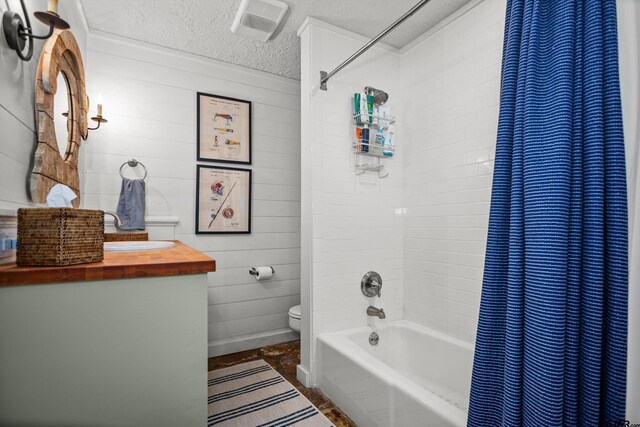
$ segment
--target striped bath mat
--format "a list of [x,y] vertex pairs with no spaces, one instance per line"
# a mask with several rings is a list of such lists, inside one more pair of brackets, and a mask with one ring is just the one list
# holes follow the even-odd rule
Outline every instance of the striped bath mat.
[[233,427],[274,427],[297,426],[313,427],[318,426],[329,427],[334,425],[288,382],[274,370],[264,360],[258,360],[237,365],[208,373],[208,426]]

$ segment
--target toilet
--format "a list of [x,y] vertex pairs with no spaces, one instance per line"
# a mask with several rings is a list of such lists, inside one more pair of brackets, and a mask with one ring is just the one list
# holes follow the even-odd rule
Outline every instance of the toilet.
[[300,304],[290,308],[288,313],[289,319],[289,327],[295,331],[300,332],[301,316],[301,308]]

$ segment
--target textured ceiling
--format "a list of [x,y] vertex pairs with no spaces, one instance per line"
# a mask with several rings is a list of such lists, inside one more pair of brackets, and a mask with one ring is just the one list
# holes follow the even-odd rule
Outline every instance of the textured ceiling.
[[[296,32],[306,16],[312,16],[326,22],[372,38],[417,3],[417,0],[288,0],[289,10],[284,23],[271,40],[265,43],[250,40],[234,34],[229,30],[241,0],[81,0],[91,29],[264,71],[294,79],[300,79],[300,44]],[[433,0],[382,41],[400,49],[470,0]]]

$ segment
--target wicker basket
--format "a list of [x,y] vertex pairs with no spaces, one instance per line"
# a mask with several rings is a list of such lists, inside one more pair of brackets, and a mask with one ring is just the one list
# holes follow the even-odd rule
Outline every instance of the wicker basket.
[[104,213],[100,210],[92,210],[69,208],[31,208],[27,209],[18,209],[18,246],[16,254],[16,265],[21,266],[63,266],[86,263],[98,262],[104,260]]

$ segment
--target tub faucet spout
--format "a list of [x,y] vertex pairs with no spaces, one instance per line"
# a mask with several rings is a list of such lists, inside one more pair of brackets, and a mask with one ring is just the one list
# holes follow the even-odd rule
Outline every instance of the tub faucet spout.
[[382,308],[378,308],[371,306],[369,306],[366,311],[368,316],[375,316],[379,318],[380,319],[385,319],[386,317],[384,310]]

